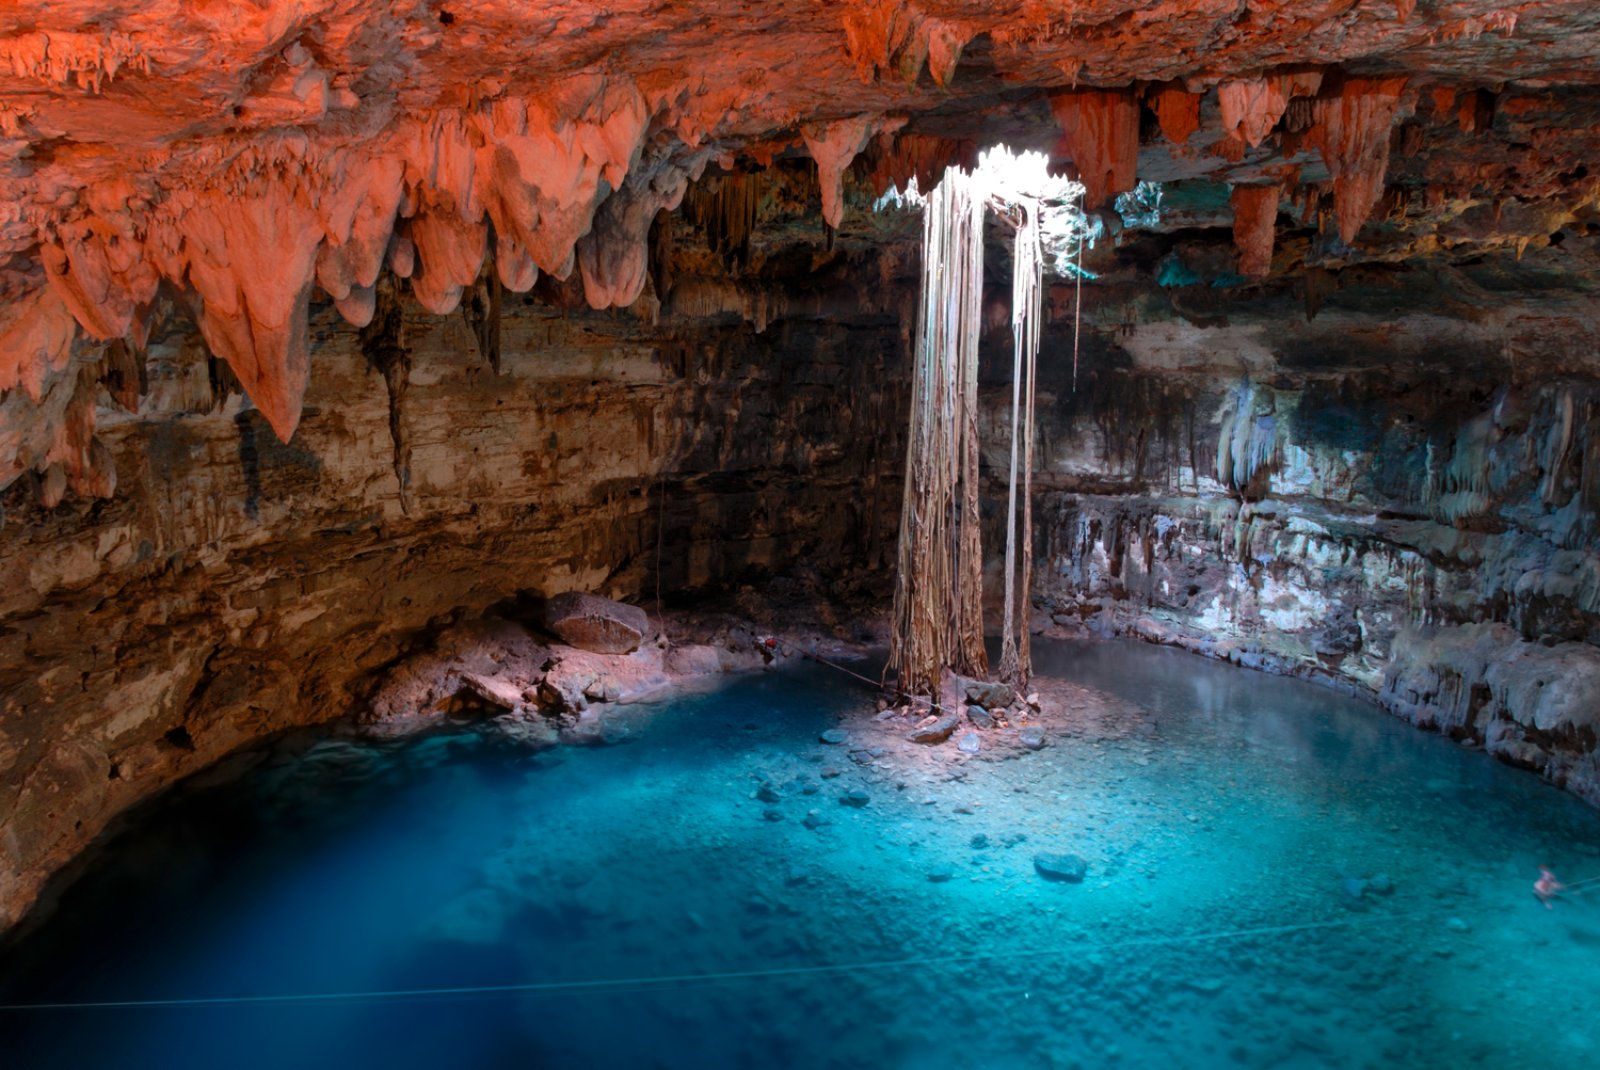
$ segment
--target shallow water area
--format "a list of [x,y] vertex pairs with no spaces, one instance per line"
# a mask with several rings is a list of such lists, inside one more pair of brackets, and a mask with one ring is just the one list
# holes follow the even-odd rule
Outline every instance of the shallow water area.
[[[472,726],[384,744],[329,738],[278,746],[244,776],[149,807],[63,895],[55,915],[0,957],[4,1002],[139,1005],[2,1012],[7,1064],[22,1067],[743,1067],[1199,1067],[1520,1066],[1537,1059],[1592,1060],[1600,1049],[1600,893],[1571,895],[1547,911],[1530,892],[1543,862],[1571,883],[1600,875],[1600,814],[1530,777],[1329,691],[1138,644],[1087,641],[1038,643],[1037,670],[1072,682],[1039,750],[1015,746],[1015,728],[982,733],[979,753],[905,743],[902,729],[872,720],[868,692],[816,665],[732,679],[716,692],[618,712],[611,745],[531,753]],[[1038,854],[1076,855],[1087,867],[1082,882],[1046,880],[1034,866]]]

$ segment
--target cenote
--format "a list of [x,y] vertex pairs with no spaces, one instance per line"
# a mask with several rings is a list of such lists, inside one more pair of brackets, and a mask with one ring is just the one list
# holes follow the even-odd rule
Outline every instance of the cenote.
[[[1530,890],[1544,863],[1573,885],[1600,875],[1600,815],[1552,787],[1329,690],[1135,643],[1085,640],[1041,643],[1035,665],[1063,706],[1037,750],[990,732],[976,755],[876,734],[864,688],[815,664],[741,675],[706,693],[611,710],[611,745],[530,751],[471,723],[385,743],[339,734],[291,737],[256,753],[246,773],[187,786],[142,809],[87,861],[46,920],[4,951],[5,1065],[55,1067],[1287,1067],[1584,1065],[1600,1046],[1592,999],[1600,976],[1600,914],[1579,885],[1546,909]],[[1075,855],[1087,866],[1080,882],[1045,879],[1037,855]]]

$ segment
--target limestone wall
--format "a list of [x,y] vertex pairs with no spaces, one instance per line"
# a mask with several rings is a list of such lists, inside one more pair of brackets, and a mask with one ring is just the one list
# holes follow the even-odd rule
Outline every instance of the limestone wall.
[[0,930],[20,915],[45,877],[83,847],[124,807],[250,740],[283,728],[339,716],[359,707],[367,680],[443,616],[474,613],[518,593],[589,589],[653,605],[659,542],[661,587],[669,593],[760,579],[774,571],[807,565],[825,579],[843,566],[890,562],[898,510],[902,344],[893,317],[792,317],[758,332],[736,315],[649,323],[650,311],[595,313],[515,300],[501,321],[501,369],[490,368],[465,317],[407,314],[395,439],[385,375],[370,365],[358,334],[327,310],[312,320],[313,366],[304,422],[287,446],[237,393],[222,395],[201,343],[179,329],[151,349],[141,414],[121,413],[102,395],[99,434],[116,462],[115,497],[43,507],[39,488],[21,480],[5,496],[0,545]]
[[[1221,314],[1200,325],[1171,314],[1136,316],[1123,329],[1097,330],[1074,393],[1066,365],[1071,339],[1062,323],[1048,341],[1053,354],[1045,399],[1037,597],[1043,624],[1141,636],[1273,671],[1324,678],[1366,694],[1412,721],[1479,744],[1600,804],[1595,736],[1600,714],[1600,359],[1593,296],[1518,279],[1515,290],[1492,290],[1500,275],[1452,276],[1451,292],[1479,294],[1479,305],[1414,303],[1416,281],[1352,274],[1344,292],[1311,321],[1286,299],[1217,301]],[[991,455],[1003,449],[1003,425],[991,428]]]

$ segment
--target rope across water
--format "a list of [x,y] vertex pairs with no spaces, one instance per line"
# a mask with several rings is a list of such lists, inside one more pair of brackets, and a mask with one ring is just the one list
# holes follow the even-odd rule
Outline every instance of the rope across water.
[[834,964],[716,972],[512,984],[361,991],[164,999],[0,1004],[0,1012],[136,1009],[384,1001],[435,998],[494,997],[548,993],[604,992],[830,975],[971,963],[1013,961],[1089,954],[1128,948],[1174,946],[1284,935],[1307,931],[1342,929],[1393,923],[1439,913],[1436,907],[1406,912],[1284,925],[1265,926],[1165,936],[1133,937],[1121,940],[1076,942],[1068,947],[913,957]]

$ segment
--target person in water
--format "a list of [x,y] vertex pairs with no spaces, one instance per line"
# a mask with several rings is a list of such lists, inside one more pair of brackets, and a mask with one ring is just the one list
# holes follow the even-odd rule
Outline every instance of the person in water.
[[1544,904],[1547,909],[1553,909],[1552,901],[1566,887],[1556,877],[1552,870],[1546,864],[1539,867],[1541,876],[1533,887],[1533,893]]

